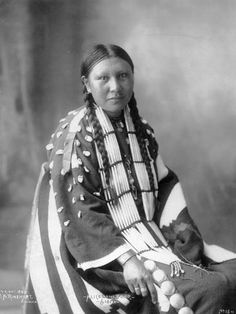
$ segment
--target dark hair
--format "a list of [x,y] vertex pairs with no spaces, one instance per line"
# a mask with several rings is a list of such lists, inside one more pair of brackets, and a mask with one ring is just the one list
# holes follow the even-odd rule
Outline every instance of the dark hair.
[[[88,51],[87,55],[83,59],[81,65],[81,76],[87,77],[94,66],[96,64],[105,59],[113,57],[118,57],[124,60],[129,63],[133,72],[134,72],[134,66],[132,61],[130,57],[124,49],[116,45],[108,45],[98,44]],[[154,181],[153,174],[151,169],[150,160],[146,146],[146,138],[151,143],[153,143],[153,147],[157,150],[157,143],[155,139],[151,135],[147,133],[147,127],[142,121],[138,111],[135,98],[133,94],[129,102],[130,111],[133,122],[135,127],[137,138],[140,148],[143,159],[148,173],[151,189],[154,190]],[[101,154],[103,162],[105,177],[107,185],[109,186],[110,170],[108,157],[107,152],[105,148],[103,132],[100,124],[95,112],[94,100],[93,99],[92,94],[87,93],[87,90],[84,84],[83,92],[84,94],[84,100],[86,104],[88,110],[88,114],[89,122],[93,125],[94,133],[94,139],[97,145],[98,149]]]
[[96,44],[89,50],[88,51],[82,60],[81,67],[81,76],[89,77],[88,76],[89,74],[94,65],[100,62],[101,60],[114,57],[118,57],[124,60],[129,63],[133,72],[134,72],[134,66],[132,61],[130,57],[126,51],[122,48],[116,45],[108,44],[110,45]]

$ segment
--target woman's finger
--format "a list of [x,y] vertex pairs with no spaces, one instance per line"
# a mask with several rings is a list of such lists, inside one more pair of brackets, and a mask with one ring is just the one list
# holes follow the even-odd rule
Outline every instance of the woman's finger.
[[140,284],[140,291],[142,296],[145,297],[148,295],[148,289],[146,285],[147,284]]
[[136,294],[139,295],[141,294],[141,290],[139,286],[136,286],[134,289]]
[[144,278],[142,278],[138,281],[138,285],[140,289],[140,294],[144,297],[148,295],[148,289],[146,283],[146,282],[149,278],[149,275],[147,274],[145,274]]
[[131,293],[135,293],[135,290],[133,284],[129,283],[127,283],[129,289]]
[[147,280],[146,283],[148,289],[152,300],[152,303],[156,304],[157,302],[157,292],[154,284],[152,280]]

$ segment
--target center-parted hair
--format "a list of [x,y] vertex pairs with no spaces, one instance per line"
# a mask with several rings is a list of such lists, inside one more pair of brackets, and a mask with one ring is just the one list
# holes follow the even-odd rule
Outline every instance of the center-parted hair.
[[132,61],[130,57],[126,51],[122,48],[116,45],[109,45],[97,44],[92,47],[87,53],[82,60],[81,66],[80,71],[81,69],[81,76],[89,77],[88,76],[91,70],[96,64],[105,59],[114,57],[118,57],[124,60],[129,63],[133,72],[134,72],[134,66]]
[[[110,45],[97,44],[92,47],[85,56],[82,61],[81,66],[81,77],[84,76],[87,78],[93,67],[101,61],[110,58],[114,57],[118,57],[126,61],[130,66],[134,73],[134,66],[132,61],[130,57],[126,51],[122,48],[116,45]],[[150,160],[146,146],[146,141],[147,139],[157,153],[157,149],[158,145],[155,139],[151,135],[147,133],[147,127],[142,121],[138,111],[135,98],[133,94],[129,102],[130,112],[131,116],[136,132],[137,139],[140,147],[142,157],[147,169],[148,174],[151,187],[154,191],[154,181],[153,174],[151,169]],[[110,167],[107,153],[104,142],[104,138],[102,129],[99,121],[97,118],[95,111],[94,98],[93,100],[92,94],[88,93],[86,88],[84,84],[83,90],[84,98],[88,111],[88,115],[89,121],[92,125],[94,130],[94,139],[97,145],[99,151],[102,157],[104,167],[104,171],[107,185],[109,186],[110,171]]]

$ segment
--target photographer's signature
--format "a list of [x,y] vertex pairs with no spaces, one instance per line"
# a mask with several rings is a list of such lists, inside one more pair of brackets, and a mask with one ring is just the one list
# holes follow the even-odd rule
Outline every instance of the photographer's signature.
[[9,290],[11,289],[0,289],[0,302],[3,301],[8,301],[12,302],[14,301],[18,301],[21,303],[35,303],[37,302],[33,296],[26,291],[21,289]]

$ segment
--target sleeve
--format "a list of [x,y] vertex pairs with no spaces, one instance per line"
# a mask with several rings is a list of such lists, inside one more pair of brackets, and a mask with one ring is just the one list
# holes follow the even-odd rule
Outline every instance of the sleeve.
[[[54,151],[51,155],[50,160],[50,164],[53,160],[53,168],[51,173],[57,210],[64,241],[70,253],[77,262],[79,267],[85,270],[92,268],[100,267],[111,262],[130,249],[130,247],[126,242],[119,230],[112,221],[104,196],[99,171],[97,159],[90,126],[84,117],[80,122],[73,137],[68,130],[67,135],[63,133],[60,137],[60,143],[54,143]],[[70,156],[70,169],[66,172],[63,168],[64,157]],[[66,151],[65,146],[69,147],[70,152]]]
[[196,225],[190,216],[186,203],[182,188],[177,176],[173,171],[166,167],[162,160],[160,155],[158,155],[157,162],[157,168],[159,180],[159,192],[158,196],[159,206],[158,210],[155,214],[154,219],[161,229],[164,236],[168,243],[174,251],[174,253],[180,257],[184,261],[193,263],[197,265],[202,264],[203,254],[203,239]]

